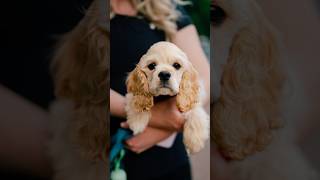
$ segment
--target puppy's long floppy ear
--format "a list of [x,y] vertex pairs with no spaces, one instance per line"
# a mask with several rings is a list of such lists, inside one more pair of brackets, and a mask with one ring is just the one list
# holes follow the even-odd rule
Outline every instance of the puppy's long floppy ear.
[[74,30],[64,36],[55,55],[52,67],[55,84],[55,93],[58,98],[71,100],[74,105],[73,110],[73,114],[68,134],[70,142],[80,148],[77,148],[84,158],[91,160],[96,160],[102,157],[107,162],[106,150],[108,143],[108,138],[107,111],[109,109],[108,76],[108,68],[109,46],[108,33],[105,28],[99,25],[101,15],[99,11],[98,1],[94,1],[83,20],[77,26]]
[[147,78],[145,74],[140,68],[137,64],[135,69],[131,72],[130,73],[127,79],[127,89],[128,93],[132,93],[133,95],[132,102],[134,106],[136,111],[141,112],[145,111],[149,111],[153,105],[153,97],[150,92]]
[[283,71],[280,66],[280,52],[276,34],[272,27],[262,15],[257,15],[256,21],[241,29],[234,38],[227,64],[224,68],[221,84],[221,96],[218,102],[214,104],[213,111],[213,120],[211,128],[214,142],[217,144],[224,155],[229,158],[239,160],[256,152],[261,151],[271,142],[274,130],[282,126],[282,121],[280,117],[280,100],[282,93],[282,88],[285,80]]
[[183,73],[179,88],[179,92],[177,96],[177,105],[180,111],[183,112],[189,111],[189,110],[193,108],[194,105],[198,102],[199,98],[199,94],[200,88],[198,79],[198,75],[195,69],[191,66],[188,70]]

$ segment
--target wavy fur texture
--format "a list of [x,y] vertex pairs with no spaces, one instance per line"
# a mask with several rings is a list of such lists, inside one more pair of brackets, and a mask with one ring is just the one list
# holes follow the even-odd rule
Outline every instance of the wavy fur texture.
[[[108,120],[109,116],[107,114],[109,107],[108,79],[109,55],[109,37],[106,26],[101,25],[107,23],[106,13],[101,12],[101,0],[95,0],[92,3],[85,16],[77,26],[70,32],[65,35],[58,46],[52,65],[52,71],[54,76],[55,88],[55,93],[57,97],[57,105],[53,105],[53,109],[59,109],[67,108],[68,110],[55,111],[57,118],[52,119],[53,123],[65,125],[53,125],[53,140],[50,146],[50,150],[53,160],[56,173],[56,179],[95,179],[106,178],[107,166],[108,166],[107,155],[109,132]],[[82,166],[88,168],[80,171]],[[74,171],[79,172],[76,175]],[[56,106],[62,106],[58,108]]]

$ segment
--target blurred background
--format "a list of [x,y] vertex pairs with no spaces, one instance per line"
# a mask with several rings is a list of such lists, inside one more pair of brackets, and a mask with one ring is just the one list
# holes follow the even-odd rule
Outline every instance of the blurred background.
[[284,63],[285,63],[290,74],[290,79],[293,89],[293,104],[289,113],[289,115],[296,124],[296,135],[300,146],[305,155],[312,164],[320,173],[320,138],[320,120],[320,54],[320,0],[306,0],[302,1],[296,0],[258,0],[259,3],[269,19],[279,31],[286,49],[287,58]]
[[[193,22],[197,29],[200,36],[201,43],[204,50],[207,56],[208,60],[210,60],[210,6],[211,0],[190,0],[191,4],[191,5],[184,6],[186,10],[191,17]],[[209,180],[210,178],[210,144],[208,141],[207,144],[204,150],[203,150],[199,153],[192,156],[191,155],[191,160],[192,172],[194,180]]]
[[84,16],[84,11],[90,2],[90,0],[61,0],[49,1],[33,0],[31,1],[2,1],[0,7],[0,105],[0,179],[3,180],[21,179],[26,180],[43,180],[52,175],[49,160],[45,154],[46,150],[45,144],[48,136],[47,132],[48,128],[48,109],[49,105],[54,98],[53,91],[53,83],[49,73],[50,60],[54,51],[56,42],[63,34],[71,30],[80,20]]
[[[257,2],[266,16],[278,31],[280,40],[283,44],[283,48],[280,52],[287,58],[281,58],[283,67],[288,74],[288,84],[284,97],[283,95],[285,108],[283,112],[286,123],[285,126],[292,126],[294,129],[288,128],[290,132],[284,135],[293,136],[293,144],[300,147],[291,151],[297,150],[309,163],[320,174],[320,156],[318,152],[320,151],[320,120],[319,122],[320,114],[320,78],[320,60],[320,0],[306,0],[302,1],[294,0],[252,0]],[[252,166],[243,166],[243,168],[248,168],[248,171],[255,175],[248,173],[239,171],[238,173],[243,175],[242,178],[251,179],[260,175],[256,171],[251,170],[255,166],[263,168],[265,174],[260,178],[265,179],[271,178],[273,173],[280,176],[274,179],[288,179],[279,175],[282,172],[294,173],[295,172],[303,172],[303,168],[299,167],[298,163],[289,167],[275,164],[272,168],[268,169],[268,163],[258,158],[259,160]],[[215,168],[210,172],[213,174],[230,175],[228,167],[223,163],[217,162]],[[290,160],[294,161],[299,158],[298,155],[290,157]],[[230,0],[228,1],[240,3],[249,1],[250,0],[237,1]],[[230,179],[236,179],[239,177],[226,177]],[[290,149],[284,153],[291,154]],[[271,161],[274,159],[268,156]],[[213,162],[217,159],[212,158]],[[237,165],[241,166],[241,162]],[[227,0],[220,2],[227,2]]]
[[210,12],[210,6],[211,0],[188,0],[189,3],[190,1],[190,5],[187,5],[184,7],[188,13],[191,17],[193,22],[197,29],[200,36],[201,42],[204,50],[208,58],[209,57],[210,57]]

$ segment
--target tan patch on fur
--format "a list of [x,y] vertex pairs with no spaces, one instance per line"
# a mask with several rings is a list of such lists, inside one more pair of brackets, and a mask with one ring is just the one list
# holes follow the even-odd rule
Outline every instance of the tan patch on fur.
[[133,98],[132,100],[135,107],[138,112],[146,111],[150,111],[153,105],[153,96],[150,94],[149,89],[148,81],[145,74],[141,71],[139,67],[137,66],[129,75],[127,81],[127,91],[133,93]]
[[180,111],[183,112],[184,112],[188,111],[193,108],[194,105],[198,102],[199,90],[199,83],[197,77],[197,73],[194,68],[190,68],[192,69],[183,73],[182,79],[180,83],[180,88],[179,92],[177,96],[177,105]]

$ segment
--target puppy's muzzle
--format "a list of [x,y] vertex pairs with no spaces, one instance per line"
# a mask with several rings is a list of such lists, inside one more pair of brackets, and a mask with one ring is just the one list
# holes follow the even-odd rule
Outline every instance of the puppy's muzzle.
[[169,72],[165,71],[161,71],[158,75],[159,79],[163,82],[165,82],[169,80],[171,76],[171,74]]

